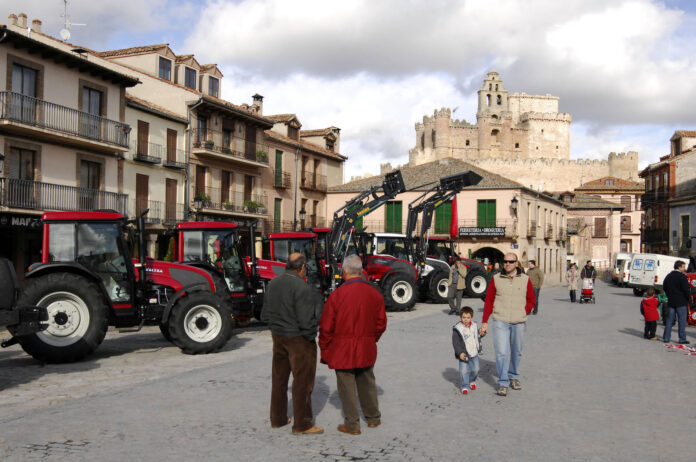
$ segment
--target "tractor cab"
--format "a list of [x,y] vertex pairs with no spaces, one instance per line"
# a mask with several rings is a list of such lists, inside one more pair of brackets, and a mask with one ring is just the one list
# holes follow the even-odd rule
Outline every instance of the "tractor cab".
[[127,242],[123,232],[127,226],[125,218],[120,214],[113,212],[50,212],[43,215],[43,237],[41,266],[35,264],[30,267],[30,273],[34,273],[43,265],[72,262],[80,265],[99,278],[103,284],[105,294],[114,305],[127,305],[132,306],[136,279]]
[[447,263],[450,267],[454,262],[454,258],[455,254],[451,240],[443,238],[431,237],[428,240],[427,255],[428,257],[443,261]]
[[307,260],[307,271],[306,278],[308,283],[323,292],[324,269],[318,257],[318,236],[312,232],[289,232],[287,233],[271,233],[263,240],[262,251],[262,256],[257,265],[260,277],[266,280],[270,280],[284,272],[290,254],[297,252],[303,253]]

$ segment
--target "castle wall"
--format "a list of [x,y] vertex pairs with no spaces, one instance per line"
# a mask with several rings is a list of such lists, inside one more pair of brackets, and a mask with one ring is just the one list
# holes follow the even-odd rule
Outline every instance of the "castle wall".
[[543,96],[539,95],[528,95],[524,93],[514,93],[508,97],[509,110],[513,115],[513,120],[518,121],[521,114],[529,112],[546,113],[558,113],[558,105],[559,97],[548,95]]

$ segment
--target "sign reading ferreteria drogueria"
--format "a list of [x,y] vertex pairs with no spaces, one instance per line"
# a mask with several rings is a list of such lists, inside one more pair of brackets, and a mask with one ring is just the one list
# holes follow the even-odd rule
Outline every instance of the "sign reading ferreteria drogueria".
[[505,233],[505,227],[459,227],[459,231],[458,233],[459,237],[504,237]]

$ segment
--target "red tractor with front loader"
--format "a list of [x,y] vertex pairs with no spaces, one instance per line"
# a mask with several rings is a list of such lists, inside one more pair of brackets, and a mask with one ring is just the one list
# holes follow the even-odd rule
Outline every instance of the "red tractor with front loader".
[[[113,211],[91,212],[50,212],[43,215],[42,262],[31,265],[25,277],[28,284],[17,300],[17,306],[38,307],[48,313],[47,325],[43,330],[25,335],[16,335],[3,346],[19,343],[26,352],[38,360],[49,363],[59,363],[77,361],[93,353],[102,342],[109,326],[138,332],[144,325],[158,325],[164,336],[188,354],[208,353],[221,349],[231,337],[233,319],[228,309],[220,301],[213,279],[206,271],[191,266],[154,260],[145,256],[144,214],[132,221]],[[138,258],[130,257],[137,243]]]

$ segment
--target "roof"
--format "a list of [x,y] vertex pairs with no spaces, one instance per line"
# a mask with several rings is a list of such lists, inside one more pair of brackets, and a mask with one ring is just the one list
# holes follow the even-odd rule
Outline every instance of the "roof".
[[297,118],[296,114],[288,113],[290,114],[284,114],[266,115],[265,117],[277,123],[280,122],[288,122],[294,119],[297,120]]
[[333,132],[333,127],[330,127],[326,128],[319,129],[305,130],[301,130],[300,132],[300,136],[302,137],[319,136],[324,136],[329,134]]
[[[425,190],[443,177],[469,170],[478,174],[484,178],[478,185],[470,186],[464,189],[503,189],[518,188],[533,191],[523,185],[514,181],[454,158],[446,158],[416,166],[402,168],[401,172],[406,188]],[[329,192],[360,192],[382,184],[384,180],[384,175],[378,175],[357,180],[329,188]],[[550,199],[558,201],[555,197]]]
[[316,153],[339,161],[343,161],[347,159],[347,157],[324,148],[315,144],[302,140],[298,141],[270,130],[266,130],[264,133],[270,138],[278,141]]
[[678,130],[674,132],[676,136],[677,134],[686,137],[696,137],[696,130]]
[[159,49],[170,46],[165,42],[164,44],[159,44],[143,46],[134,47],[122,49],[105,51],[106,52],[97,52],[97,55],[104,58],[109,57],[125,56],[146,53],[159,50]]
[[[636,191],[644,191],[645,188],[643,184],[629,180],[608,176],[585,183],[576,189],[576,191],[593,190],[593,191],[602,190],[613,190]],[[613,185],[607,185],[606,180],[613,180]]]
[[[49,36],[41,33],[31,33],[53,41],[58,42],[55,46],[14,31],[5,25],[0,25],[0,31],[5,34],[4,38],[7,42],[12,41],[15,48],[19,49],[26,48],[30,53],[37,52],[45,59],[51,59],[58,63],[62,64],[69,67],[75,67],[78,71],[87,73],[94,77],[99,77],[103,79],[123,86],[130,87],[137,85],[140,81],[136,78],[83,57],[78,53],[65,50],[56,45],[66,46],[64,44]],[[89,53],[91,51],[82,47],[78,47],[74,50],[81,48]]]
[[622,210],[625,208],[623,205],[614,203],[597,197],[585,194],[581,194],[575,193],[572,197],[570,201],[562,201],[567,206],[569,210],[592,209],[611,209],[609,210],[617,209]]
[[153,103],[135,97],[126,93],[126,102],[129,106],[167,118],[184,124],[189,123],[186,119],[175,113]]

